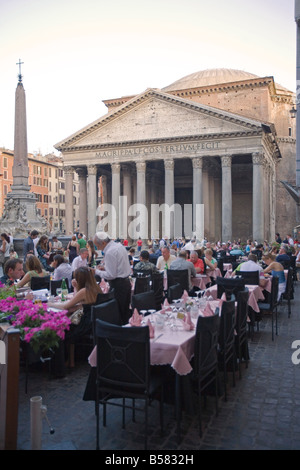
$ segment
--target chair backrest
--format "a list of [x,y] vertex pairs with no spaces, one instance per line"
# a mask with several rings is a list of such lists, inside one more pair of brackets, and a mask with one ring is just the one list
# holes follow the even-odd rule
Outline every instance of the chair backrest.
[[49,290],[50,284],[50,275],[42,277],[39,277],[35,276],[31,278],[31,283],[30,281],[31,288],[32,290],[47,289]]
[[235,337],[234,333],[235,323],[235,301],[225,301],[222,303],[220,324],[219,333],[219,343],[220,351],[226,354],[233,346]]
[[263,252],[260,250],[253,250],[252,249],[251,254],[255,254],[256,255],[258,260],[261,260],[262,258]]
[[181,270],[169,269],[167,271],[167,278],[168,288],[173,285],[179,283],[183,289],[189,292],[189,278],[188,280],[189,273],[188,269]]
[[245,282],[245,280],[241,278],[227,278],[219,277],[219,275],[216,279],[217,289],[217,298],[221,299],[221,297],[224,292],[226,293],[226,297],[228,300],[231,299],[232,294],[236,296],[237,292],[244,290]]
[[277,303],[278,296],[279,282],[279,277],[277,276],[272,276],[271,285],[271,290],[270,303],[270,307],[272,311]]
[[[50,283],[50,289],[51,295],[56,295],[56,289],[61,287],[62,281],[62,279],[58,280],[51,280]],[[65,279],[67,286],[69,293],[70,291],[69,281],[68,278],[65,278]]]
[[284,294],[284,298],[289,299],[287,298],[291,298],[293,290],[293,269],[291,266],[288,270],[286,282],[286,288]]
[[119,305],[116,299],[110,299],[112,300],[95,305],[91,307],[92,331],[93,336],[94,344],[96,344],[96,320],[100,320],[113,324],[121,326],[122,322],[121,315],[119,309]]
[[221,272],[222,276],[224,276],[224,262],[223,257],[222,259],[221,257],[217,259],[217,265]]
[[156,310],[159,310],[164,300],[164,273],[152,273],[152,284],[151,288],[154,292],[155,297],[156,301]]
[[246,287],[243,291],[239,291],[236,298],[237,302],[236,319],[235,325],[236,331],[238,336],[240,336],[246,332],[247,332],[247,327],[248,307],[249,291]]
[[150,274],[140,277],[136,277],[135,279],[134,294],[136,294],[149,291],[151,288],[151,276]]
[[236,272],[238,276],[240,276],[245,280],[245,284],[254,285],[258,285],[260,276],[259,275],[259,271],[243,271],[241,270]]
[[184,291],[180,284],[178,283],[173,285],[168,288],[168,292],[167,299],[168,297],[168,302],[171,303],[175,300],[180,299],[182,296]]
[[98,305],[109,301],[110,300],[115,299],[115,289],[113,288],[108,291],[110,292],[104,293],[99,293],[96,300],[95,305]]
[[285,269],[289,269],[291,265],[291,261],[290,259],[288,260],[283,260],[279,261],[280,263],[284,268]]
[[128,389],[141,393],[149,389],[150,365],[149,326],[127,328],[107,323],[97,319],[96,324],[97,352],[97,381],[101,388],[113,389],[128,392]]
[[195,372],[198,377],[205,379],[206,376],[216,367],[218,360],[217,352],[220,323],[219,309],[217,309],[216,314],[212,316],[206,317],[199,316],[197,322],[195,341],[195,349],[194,353],[195,367]]
[[154,291],[147,291],[149,292],[144,292],[137,294],[132,295],[131,304],[133,310],[136,308],[140,313],[140,310],[146,310],[155,309],[156,311],[156,302],[155,295]]
[[237,256],[238,255],[227,255],[223,256],[223,262],[226,263],[231,263],[236,262]]

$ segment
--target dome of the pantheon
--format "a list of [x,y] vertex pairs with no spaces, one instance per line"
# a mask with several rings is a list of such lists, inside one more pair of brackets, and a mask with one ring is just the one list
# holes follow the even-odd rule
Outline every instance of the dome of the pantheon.
[[180,90],[192,88],[195,88],[225,83],[241,81],[256,78],[258,78],[258,76],[254,74],[244,71],[233,69],[219,68],[214,69],[208,69],[197,72],[186,76],[182,78],[163,88],[162,90],[167,92],[170,91]]

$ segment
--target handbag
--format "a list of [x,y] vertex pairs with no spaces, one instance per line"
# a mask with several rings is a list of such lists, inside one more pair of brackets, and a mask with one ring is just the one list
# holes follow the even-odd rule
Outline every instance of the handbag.
[[75,311],[75,312],[71,314],[70,318],[71,322],[71,324],[76,325],[78,325],[80,322],[83,315],[83,308],[80,308]]

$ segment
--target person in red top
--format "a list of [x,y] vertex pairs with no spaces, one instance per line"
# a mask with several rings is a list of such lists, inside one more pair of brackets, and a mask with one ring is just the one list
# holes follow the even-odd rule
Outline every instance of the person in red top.
[[128,247],[128,241],[129,240],[125,239],[123,241],[123,246]]
[[143,242],[140,236],[139,239],[137,241],[137,248],[138,252],[140,252],[142,247]]
[[202,259],[200,258],[199,257],[197,252],[196,251],[192,251],[190,255],[190,259],[187,261],[191,261],[193,264],[195,268],[197,274],[204,274],[204,263]]

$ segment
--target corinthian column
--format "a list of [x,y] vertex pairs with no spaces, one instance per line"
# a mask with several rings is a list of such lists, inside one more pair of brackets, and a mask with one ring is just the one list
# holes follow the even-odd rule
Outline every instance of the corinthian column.
[[73,206],[73,183],[74,171],[72,167],[68,166],[64,168],[65,182],[65,225],[66,235],[74,234]]
[[[174,159],[169,159],[164,161],[165,171],[165,203],[169,209],[174,207]],[[172,213],[167,208],[165,216],[165,220],[163,220],[163,236],[167,236],[173,239],[174,235],[174,212]]]
[[252,154],[253,172],[253,239],[262,244],[264,240],[264,156],[261,152],[256,152]]
[[222,174],[222,239],[225,243],[232,238],[232,178],[231,174],[232,156],[221,156]]
[[96,222],[97,200],[97,183],[96,179],[97,171],[97,165],[89,165],[88,168],[88,237],[91,238],[93,237],[96,231]]
[[80,231],[86,235],[87,235],[88,231],[87,224],[87,172],[86,168],[77,168],[76,171],[79,177],[79,215],[80,227]]
[[203,185],[202,176],[203,160],[201,156],[196,158],[192,158],[193,172],[193,232],[196,232],[198,237],[203,239],[204,231],[204,227],[199,227],[200,220],[196,225],[197,217],[197,212],[202,214],[202,211],[197,210],[197,204],[199,210],[199,205],[203,205]]
[[137,180],[137,203],[144,207],[139,211],[140,217],[139,215],[140,227],[140,234],[137,234],[144,240],[147,236],[148,219],[146,203],[146,161],[136,162]]
[[119,235],[119,208],[120,186],[120,164],[118,163],[113,163],[112,165],[111,163],[112,175],[112,205],[115,211],[112,215],[112,234],[109,235],[116,239]]

